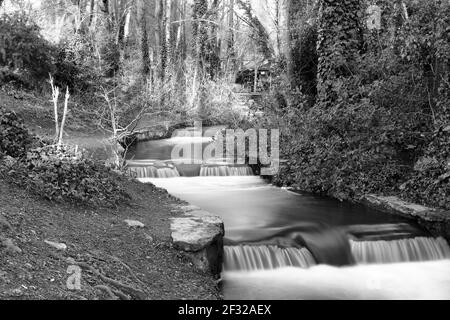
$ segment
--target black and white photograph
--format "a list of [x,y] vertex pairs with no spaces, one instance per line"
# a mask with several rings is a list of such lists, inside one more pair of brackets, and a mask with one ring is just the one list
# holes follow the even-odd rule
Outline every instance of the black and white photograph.
[[161,309],[157,313],[182,319],[256,318],[288,319],[281,312],[298,312],[301,301],[385,301],[450,300],[450,0],[0,0],[0,304],[13,301],[104,301],[141,300]]

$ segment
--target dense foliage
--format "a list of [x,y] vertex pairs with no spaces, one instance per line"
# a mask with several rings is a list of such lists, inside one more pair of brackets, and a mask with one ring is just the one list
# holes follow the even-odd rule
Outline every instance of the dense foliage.
[[82,203],[97,206],[115,206],[125,203],[130,199],[124,190],[120,182],[122,178],[110,169],[103,165],[91,160],[85,158],[70,147],[44,146],[45,147],[35,149],[27,153],[26,157],[17,162],[10,169],[9,174],[12,174],[17,184],[21,185],[36,194],[51,201],[68,201],[74,203]]
[[2,15],[0,18],[0,47],[2,51],[0,54],[0,65],[3,71],[0,75],[0,82],[7,80],[14,81],[18,84],[28,87],[36,87],[43,79],[47,78],[49,73],[54,71],[53,59],[54,55],[54,48],[41,36],[39,27],[25,16],[18,13],[11,15]]
[[[316,103],[312,105],[308,97],[302,95],[290,96],[288,107],[277,101],[275,92],[265,100],[265,111],[271,115],[263,126],[277,126],[282,129],[282,156],[285,161],[281,172],[273,179],[277,184],[290,186],[306,191],[331,195],[341,199],[356,199],[365,193],[397,194],[404,198],[424,204],[450,209],[450,159],[449,146],[450,142],[449,99],[449,28],[450,4],[437,0],[430,3],[407,1],[407,17],[403,7],[388,1],[378,1],[383,10],[383,28],[380,32],[363,29],[364,23],[354,23],[354,15],[349,16],[353,24],[352,28],[336,28],[334,33],[327,33],[326,29],[340,24],[342,14],[341,9],[322,7],[319,17],[319,44],[334,42],[319,51],[319,82]],[[327,6],[336,2],[323,1]],[[350,6],[358,2],[349,1]],[[320,20],[326,18],[326,23]],[[344,34],[338,35],[339,30]]]
[[14,112],[6,110],[0,106],[0,159],[4,156],[16,157],[20,157],[25,155],[31,144],[33,139],[32,138],[23,124],[21,120]]
[[[50,71],[61,88],[68,85],[85,107],[72,110],[112,134],[117,141],[140,130],[164,126],[169,118],[173,124],[190,123],[200,118],[207,124],[225,124],[247,128],[249,118],[264,128],[281,128],[283,169],[274,179],[277,183],[312,192],[328,194],[343,199],[354,199],[366,193],[396,194],[413,201],[450,209],[449,190],[450,60],[450,6],[448,1],[386,0],[367,1],[353,0],[290,1],[289,19],[291,55],[284,53],[281,14],[276,12],[275,31],[267,27],[267,22],[249,1],[232,1],[229,8],[219,1],[194,1],[192,7],[161,1],[138,1],[129,8],[112,1],[98,1],[98,10],[88,9],[71,1],[46,2],[48,21],[61,21],[61,30],[47,24],[58,40],[52,45],[42,38],[36,24],[19,13],[0,18],[0,40],[6,49],[0,52],[0,81],[13,81],[31,86],[41,83]],[[2,130],[1,153],[22,158],[16,168],[23,183],[53,199],[67,199],[94,202],[94,195],[111,204],[122,198],[120,188],[112,182],[109,170],[83,158],[61,156],[61,151],[47,146],[30,152],[25,131],[10,113],[3,121],[11,127]],[[269,61],[271,66],[271,90],[254,111],[264,111],[264,117],[258,117],[256,112],[245,115],[238,109],[241,103],[232,84],[233,76],[249,57],[256,64]],[[381,30],[367,30],[365,18],[366,7],[377,4],[382,9]],[[109,201],[107,195],[109,191],[118,196]],[[239,20],[233,6],[242,9]],[[154,11],[154,23],[148,23]],[[75,179],[76,174],[82,177],[79,183]]]
[[[67,146],[55,146],[44,141],[40,141],[28,133],[21,119],[12,112],[0,108],[0,173],[13,183],[20,185],[31,192],[51,201],[67,201],[75,203],[82,203],[97,206],[116,206],[129,201],[129,195],[124,191],[121,182],[125,178],[103,165],[87,158],[75,148]],[[10,156],[6,161],[2,160],[2,156]]]
[[336,101],[340,78],[349,76],[356,70],[354,65],[361,42],[360,35],[361,0],[347,0],[343,1],[333,0],[322,0],[318,18],[318,29],[317,48],[318,56],[317,81],[318,101],[322,104],[322,108],[326,108]]

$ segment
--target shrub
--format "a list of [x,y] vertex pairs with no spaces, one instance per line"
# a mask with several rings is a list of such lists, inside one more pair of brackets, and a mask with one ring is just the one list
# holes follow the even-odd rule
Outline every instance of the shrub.
[[412,201],[427,205],[428,204],[438,206],[446,209],[450,209],[450,178],[450,127],[438,131],[433,135],[432,140],[427,149],[423,157],[421,157],[415,165],[413,174],[401,188],[403,197]]
[[[40,30],[38,26],[27,18],[24,14],[15,13],[11,15],[2,15],[0,18],[0,42],[4,47],[4,53],[3,58],[0,54],[0,65],[7,66],[12,70],[14,69],[19,71],[19,75],[15,74],[17,78],[22,80],[26,85],[38,87],[41,81],[47,78],[49,73],[54,71],[53,59],[54,53],[54,47],[44,39],[40,34]],[[9,78],[15,73],[10,72]]]
[[[430,3],[414,2],[408,3],[409,20],[401,19],[396,22],[395,32],[389,29],[375,34],[365,30],[363,47],[351,62],[351,73],[332,79],[333,95],[330,103],[320,103],[328,93],[318,92],[318,102],[311,108],[307,97],[285,94],[289,103],[279,103],[276,91],[264,100],[266,119],[271,126],[277,126],[282,129],[281,154],[284,161],[280,173],[274,177],[274,182],[281,185],[288,185],[305,191],[328,194],[341,199],[356,199],[365,193],[395,194],[415,202],[448,209],[450,205],[450,130],[448,72],[448,49],[450,45],[447,26],[450,7],[447,2],[431,1]],[[384,10],[383,18],[394,19],[404,13],[397,7],[386,1],[389,10]]]
[[308,24],[295,31],[294,39],[295,41],[292,50],[294,69],[294,81],[295,87],[300,87],[303,93],[314,97],[317,93],[316,86],[317,85],[316,80],[317,68],[318,60],[316,47],[317,37],[317,26]]
[[13,112],[0,107],[0,159],[2,154],[16,158],[24,156],[29,148],[33,140],[32,136],[28,132],[24,125],[22,120]]
[[71,147],[65,146],[58,147],[50,145],[32,150],[28,152],[25,158],[15,163],[9,168],[8,173],[11,178],[14,178],[14,182],[26,188],[33,193],[51,201],[67,201],[73,203],[82,203],[94,206],[116,206],[122,203],[125,203],[131,198],[124,190],[120,183],[124,179],[117,173],[103,165],[92,160],[88,159]]
[[349,104],[345,107],[335,107],[325,111],[315,107],[307,111],[297,119],[298,123],[297,127],[288,131],[283,129],[282,146],[282,157],[289,161],[279,175],[275,177],[275,183],[290,186],[310,192],[330,195],[340,199],[353,199],[365,193],[374,192],[382,193],[395,191],[397,185],[403,181],[405,174],[409,168],[400,159],[402,154],[397,144],[400,134],[401,128],[398,129],[391,125],[391,121],[395,116],[395,112],[385,109],[378,109],[367,101],[356,104]]

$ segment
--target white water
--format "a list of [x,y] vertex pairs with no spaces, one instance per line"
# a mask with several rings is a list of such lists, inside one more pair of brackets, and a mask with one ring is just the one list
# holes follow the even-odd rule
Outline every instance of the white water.
[[[158,168],[156,164],[149,163],[149,164],[140,163],[136,162],[135,164],[131,163],[128,165],[128,169],[131,175],[139,179],[152,179],[154,178],[163,179],[179,177],[181,176],[179,172],[175,166],[169,167]],[[250,167],[242,166],[235,167],[233,166],[206,166],[200,168],[200,176],[206,177],[225,176],[252,176],[253,172]]]
[[[432,238],[418,237],[414,238],[386,241],[357,241],[349,240],[352,254],[356,264],[375,264],[409,262],[418,262],[450,259],[450,247],[444,238]],[[272,245],[239,245],[235,246],[225,246],[224,251],[224,271],[251,271],[277,269],[285,267],[292,267],[307,268],[316,265],[313,255],[305,248],[282,248]]]
[[[208,177],[161,179],[142,179],[143,182],[151,182],[160,187],[167,189],[171,194],[222,217],[225,223],[226,237],[232,244],[251,243],[259,248],[231,247],[225,248],[226,260],[223,291],[227,299],[450,299],[450,260],[426,262],[408,262],[414,260],[443,259],[448,258],[448,244],[442,239],[433,239],[413,222],[394,215],[380,213],[366,208],[319,197],[295,194],[269,185],[257,176],[247,177]],[[292,262],[290,252],[276,247],[291,247],[293,243],[297,246],[306,246],[319,261],[329,258],[334,261],[333,255],[340,256],[345,253],[362,265],[340,268],[323,265],[314,266],[313,260],[295,251],[294,257],[302,256],[305,260],[298,263],[301,268],[283,268],[283,264],[287,265]],[[270,270],[251,271],[262,266]],[[378,264],[365,265],[374,262]]]
[[339,268],[323,265],[311,267],[310,269],[290,268],[250,272],[225,272],[222,277],[225,299],[264,300],[282,300],[291,299],[295,300],[312,299],[345,299],[354,300],[379,299],[396,300],[400,299],[411,300],[429,299],[450,300],[450,260],[435,262],[407,263],[396,264],[366,265]]
[[386,241],[354,241],[350,240],[351,250],[356,262],[365,264],[372,263],[388,263],[405,262],[424,261],[450,259],[450,247],[444,238],[430,238],[418,237],[413,239],[405,239]]
[[242,246],[226,246],[224,249],[224,270],[229,271],[237,271],[235,270],[247,271],[267,269],[273,269],[292,266],[295,267],[307,268],[316,264],[315,263],[314,258],[308,250],[304,248],[299,249],[295,248],[281,248],[274,246],[251,246],[246,245]]
[[252,170],[250,167],[244,166],[234,167],[236,166],[205,166],[207,167],[202,167],[200,171],[200,176],[204,177],[211,176],[252,176],[254,175]]
[[150,178],[171,178],[180,177],[180,175],[177,169],[168,167],[162,168],[158,168],[153,166],[133,167],[130,166],[128,169],[131,175],[136,177],[137,178],[141,179]]

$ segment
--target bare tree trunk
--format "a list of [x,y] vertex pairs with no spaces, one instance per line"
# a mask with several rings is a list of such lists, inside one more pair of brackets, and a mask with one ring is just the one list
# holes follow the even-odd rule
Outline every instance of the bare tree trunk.
[[[176,51],[181,57],[181,49],[182,51],[181,44],[183,34],[183,30],[184,22],[181,22],[176,25],[176,37],[174,47],[174,56]],[[183,10],[184,8],[184,4],[183,0],[180,6],[179,5],[177,0],[177,6],[179,6],[179,12],[177,9],[175,12],[174,20],[184,20],[183,16],[184,12]],[[177,13],[180,12],[179,14]]]
[[124,39],[123,41],[126,46],[128,39],[130,31],[131,14],[131,10],[129,10],[126,15],[125,19],[124,30]]
[[52,76],[50,74],[50,82],[49,80],[52,90],[52,99],[54,107],[54,112],[55,132],[55,141],[58,139],[59,135],[59,128],[58,109],[58,101],[60,93],[59,86],[58,88],[55,84],[54,86],[54,80]]
[[101,9],[104,14],[109,15],[110,11],[109,10],[109,0],[102,0],[102,3],[103,5]]
[[281,0],[275,0],[275,6],[276,4],[275,13],[275,18],[274,22],[276,30],[276,35],[277,55],[280,56],[281,56],[282,52],[281,47],[281,40],[283,31],[282,29],[282,25],[280,22],[281,18],[280,1]]
[[117,38],[116,42],[119,46],[120,49],[122,49],[124,45],[125,26],[127,21],[127,18],[129,13],[125,11],[127,10],[127,9],[125,5],[125,1],[121,0],[120,2],[120,6],[116,5],[116,15],[118,23]]
[[142,75],[146,78],[150,72],[151,68],[149,48],[148,41],[147,22],[146,11],[145,0],[138,0],[138,12],[140,28],[140,39],[142,59]]
[[205,20],[208,10],[208,0],[194,0],[193,17],[194,22],[193,26],[194,42],[195,46],[194,48],[196,64],[196,74],[198,78],[199,88],[197,93],[198,97],[198,117],[201,121],[205,116],[206,101],[205,86],[205,69],[206,47],[208,39],[208,32]]
[[108,0],[102,0],[102,5],[101,10],[106,18],[107,20],[107,29],[110,33],[112,29],[112,27],[110,13],[110,1]]
[[64,130],[66,119],[67,114],[68,110],[68,104],[70,96],[69,89],[67,86],[65,96],[65,100],[63,112],[63,116],[60,129],[58,142],[58,146],[60,146],[62,145]]
[[155,53],[155,57],[156,61],[159,61],[159,57],[161,44],[161,39],[160,37],[161,33],[160,26],[161,28],[160,21],[162,9],[161,6],[161,1],[159,0],[155,0],[155,11],[154,15],[156,20],[155,37],[155,46],[156,48]]
[[165,28],[165,37],[166,57],[166,64],[170,66],[172,54],[171,35],[171,25],[172,19],[171,21],[172,11],[172,0],[166,0],[166,6],[165,11],[166,9],[165,16],[165,22],[164,20]]
[[227,48],[228,56],[230,56],[234,55],[234,14],[235,0],[229,0],[228,22],[228,37],[227,42],[228,46]]
[[95,0],[90,0],[90,14],[89,12],[90,16],[89,17],[88,27],[89,29],[92,25],[93,20],[94,16],[95,4]]
[[[180,55],[180,59],[184,60],[186,59],[187,51],[188,51],[186,39],[186,22],[182,22],[181,26],[181,39],[180,48],[181,50]],[[181,0],[182,2],[182,14],[181,16],[183,20],[186,19],[187,11],[187,4],[186,0]]]
[[285,23],[283,32],[284,36],[283,35],[284,40],[283,41],[284,53],[286,61],[286,65],[288,78],[289,87],[292,88],[294,84],[294,72],[293,57],[291,43],[291,0],[285,0],[285,4],[283,12],[284,12],[284,19]]
[[236,66],[235,41],[234,28],[235,4],[235,0],[229,0],[228,19],[227,45],[226,51],[227,61],[226,65],[230,67],[231,70],[227,70],[227,71],[231,71],[231,74],[234,74]]
[[166,59],[167,57],[166,52],[166,41],[164,33],[165,33],[165,27],[164,22],[165,18],[164,11],[164,0],[156,0],[155,12],[157,28],[156,26],[156,32],[155,36],[158,47],[158,54],[160,65],[160,70],[159,75],[161,80],[165,79]]
[[210,21],[214,21],[210,29],[211,33],[209,37],[210,51],[209,55],[210,71],[211,78],[214,79],[220,70],[220,46],[218,34],[218,28],[219,22],[218,20],[219,0],[213,0],[212,4]]

